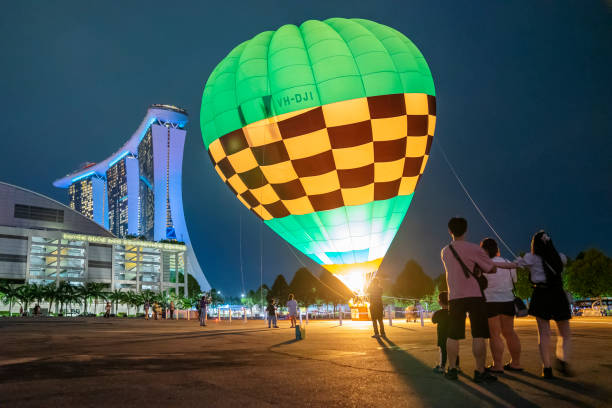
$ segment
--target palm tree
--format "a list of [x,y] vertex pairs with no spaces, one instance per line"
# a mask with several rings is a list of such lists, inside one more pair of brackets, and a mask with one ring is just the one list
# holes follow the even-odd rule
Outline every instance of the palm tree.
[[49,312],[51,312],[52,308],[53,302],[56,298],[56,286],[55,282],[53,282],[46,285],[42,286],[42,298],[49,302]]
[[83,302],[83,315],[87,316],[87,310],[88,302],[91,296],[91,290],[90,283],[86,283],[85,285],[77,287],[76,290],[78,293]]
[[106,292],[104,290],[106,287],[106,285],[101,283],[91,282],[91,295],[94,299],[94,316],[95,314],[96,316],[98,299],[102,299],[106,300],[107,298]]
[[129,314],[129,306],[132,306],[136,308],[136,314],[137,316],[139,310],[139,306],[144,303],[143,297],[140,295],[134,292],[130,291],[131,292],[125,292],[125,302],[128,306],[128,316]]
[[76,287],[69,284],[68,284],[65,289],[65,298],[67,302],[70,309],[73,303],[79,303],[80,300],[82,300],[81,292]]
[[11,316],[11,311],[13,303],[18,300],[18,292],[19,286],[14,284],[4,284],[0,289],[0,294],[4,303],[9,303],[9,316]]
[[34,294],[32,286],[29,284],[25,284],[20,286],[17,290],[17,297],[22,305],[24,306],[24,312],[27,313],[28,308],[29,304],[34,298]]
[[132,292],[133,294],[132,301],[135,303],[133,303],[136,308],[136,315],[138,315],[140,306],[144,305],[146,299],[144,295],[145,294],[140,294]]
[[117,315],[118,307],[119,302],[122,302],[124,298],[124,292],[121,291],[121,289],[114,289],[113,291],[108,293],[108,299],[110,299],[114,306],[115,312],[114,314]]
[[125,304],[127,307],[127,313],[126,317],[129,317],[130,313],[131,299],[131,292],[121,292],[121,302]]
[[60,303],[60,314],[63,315],[64,309],[64,305],[68,304],[69,305],[76,300],[81,299],[80,295],[76,293],[77,289],[66,281],[60,281],[60,282],[56,289],[56,298]]

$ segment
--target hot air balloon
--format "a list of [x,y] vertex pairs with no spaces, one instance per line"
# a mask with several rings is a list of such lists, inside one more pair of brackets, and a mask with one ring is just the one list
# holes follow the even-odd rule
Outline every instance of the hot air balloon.
[[432,77],[425,59],[416,46],[404,35],[390,27],[363,19],[332,18],[322,21],[310,20],[299,25],[285,25],[274,31],[263,32],[237,46],[214,69],[204,88],[201,109],[201,129],[205,145],[217,173],[239,200],[268,226],[297,249],[328,270],[354,291],[363,293],[364,286],[377,270],[403,220],[428,159],[436,122],[435,91]]

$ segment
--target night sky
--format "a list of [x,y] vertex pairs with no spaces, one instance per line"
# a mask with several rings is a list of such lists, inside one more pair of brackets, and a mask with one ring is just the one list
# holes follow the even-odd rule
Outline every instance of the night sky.
[[[241,290],[239,225],[243,222],[243,268],[246,290],[260,286],[260,229],[263,224],[244,208],[214,172],[200,137],[199,114],[203,86],[214,67],[234,46],[263,31],[275,29],[285,24],[332,17],[367,18],[400,30],[418,46],[428,62],[435,81],[437,97],[437,138],[482,210],[514,251],[527,251],[532,233],[541,228],[549,230],[559,250],[571,256],[588,247],[597,247],[612,255],[612,113],[612,1],[488,1],[473,2],[433,1],[247,1],[193,2],[146,1],[87,2],[77,1],[4,1],[0,18],[0,46],[3,54],[0,69],[0,106],[3,143],[0,180],[28,188],[67,203],[67,190],[53,188],[52,181],[74,170],[83,162],[103,160],[130,138],[152,103],[175,104],[190,112],[184,159],[183,189],[185,213],[195,251],[211,285],[238,296]],[[388,273],[397,274],[408,259],[415,258],[432,278],[442,273],[439,249],[449,241],[445,223],[452,215],[464,215],[470,222],[469,237],[476,242],[491,234],[457,184],[436,146],[403,224],[381,267]],[[263,227],[263,282],[270,284],[280,272],[290,281],[300,264],[281,238]],[[316,265],[300,254],[300,260],[318,272]]]

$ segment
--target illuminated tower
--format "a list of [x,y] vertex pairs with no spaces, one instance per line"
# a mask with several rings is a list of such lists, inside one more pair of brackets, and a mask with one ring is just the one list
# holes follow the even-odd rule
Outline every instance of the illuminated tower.
[[119,150],[106,159],[96,164],[91,164],[54,182],[54,186],[69,189],[70,203],[73,208],[107,228],[116,236],[139,235],[149,240],[174,240],[185,242],[188,247],[185,255],[187,272],[198,280],[203,291],[210,288],[193,251],[184,218],[182,198],[182,160],[186,133],[185,126],[188,121],[187,112],[174,106],[166,105],[152,105],[137,130]]
[[86,173],[74,179],[69,188],[69,206],[82,214],[108,229],[109,228],[108,203],[105,179],[98,176],[92,173]]

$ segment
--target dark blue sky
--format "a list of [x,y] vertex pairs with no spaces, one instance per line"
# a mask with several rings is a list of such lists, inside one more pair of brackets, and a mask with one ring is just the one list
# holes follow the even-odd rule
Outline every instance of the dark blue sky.
[[[203,146],[198,123],[202,89],[212,69],[235,45],[259,33],[285,24],[332,17],[361,17],[394,27],[412,39],[427,59],[435,81],[438,100],[436,136],[485,214],[515,251],[527,251],[531,234],[539,228],[550,230],[558,248],[572,257],[585,247],[598,247],[612,255],[612,113],[612,2],[580,1],[488,1],[473,2],[433,1],[261,1],[253,2],[155,1],[139,2],[27,1],[5,2],[0,17],[0,77],[3,149],[0,164],[0,179],[67,202],[67,191],[53,188],[51,182],[87,161],[100,161],[116,150],[135,130],[151,103],[169,103],[186,108],[191,113],[185,153],[183,189],[186,216],[195,250],[211,284],[229,293],[240,294],[239,219],[243,216],[243,265],[247,289],[260,283],[260,222],[244,208],[216,175]],[[491,235],[455,181],[435,146],[426,171],[402,226],[381,268],[396,274],[410,257],[418,260],[432,277],[442,273],[438,250],[448,241],[446,223],[449,217],[460,213],[470,219],[470,237],[475,240]],[[263,278],[268,284],[281,272],[290,280],[300,265],[280,238],[265,227],[263,233]]]

